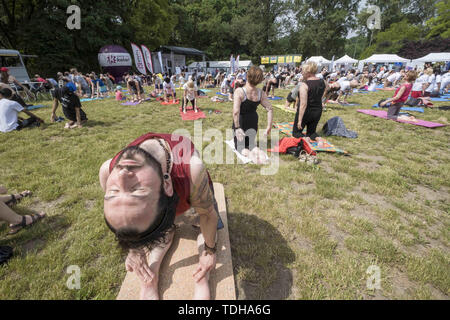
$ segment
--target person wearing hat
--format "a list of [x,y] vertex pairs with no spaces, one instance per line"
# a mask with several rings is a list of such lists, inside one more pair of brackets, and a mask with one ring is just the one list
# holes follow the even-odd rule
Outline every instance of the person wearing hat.
[[53,98],[53,106],[51,118],[51,122],[56,122],[57,118],[56,113],[59,103],[61,103],[63,112],[65,116],[69,121],[65,126],[66,129],[82,128],[82,124],[88,120],[85,112],[81,109],[82,107],[79,97],[76,93],[77,89],[75,84],[71,82],[67,82],[62,88],[58,88],[51,91]]
[[[2,88],[0,91],[0,132],[7,133],[15,130],[19,130],[37,123],[44,123],[44,121],[30,112],[24,108],[17,102],[10,99],[13,93],[11,89],[6,88]],[[21,112],[26,114],[31,118],[27,119],[23,119],[17,116]]]

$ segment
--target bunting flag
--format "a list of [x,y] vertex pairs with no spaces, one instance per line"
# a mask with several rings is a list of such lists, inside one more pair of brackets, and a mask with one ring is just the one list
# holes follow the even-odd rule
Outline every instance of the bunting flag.
[[137,69],[140,73],[145,75],[147,74],[143,55],[139,47],[133,43],[131,43],[132,50],[134,55],[135,65]]
[[160,63],[161,71],[162,75],[164,73],[164,69],[162,59],[162,53],[160,52],[158,52],[158,58]]
[[235,60],[233,55],[231,55],[230,62],[230,72],[231,74],[235,72],[234,71]]
[[152,58],[150,50],[144,45],[141,45],[142,50],[145,62],[147,69],[150,73],[154,73],[154,71],[152,62]]
[[236,73],[239,69],[239,65],[240,55],[238,55],[236,61],[235,67],[235,71]]

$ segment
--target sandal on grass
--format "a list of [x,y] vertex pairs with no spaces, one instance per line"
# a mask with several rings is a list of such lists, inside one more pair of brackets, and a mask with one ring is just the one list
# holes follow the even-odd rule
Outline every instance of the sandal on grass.
[[24,191],[17,195],[11,194],[11,200],[5,202],[6,205],[11,206],[15,205],[23,199],[23,198],[28,197],[32,195],[32,192],[27,190],[28,191]]
[[17,234],[20,231],[25,228],[28,228],[32,226],[37,222],[42,219],[45,218],[45,214],[43,213],[39,213],[41,214],[33,214],[30,216],[32,220],[32,222],[31,223],[27,225],[26,220],[27,215],[22,217],[22,221],[20,224],[12,225],[10,226],[11,230],[8,234],[11,235]]

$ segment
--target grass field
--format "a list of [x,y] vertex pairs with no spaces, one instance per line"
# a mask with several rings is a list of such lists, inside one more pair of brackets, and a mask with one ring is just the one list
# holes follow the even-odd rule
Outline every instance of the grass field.
[[[391,91],[351,96],[349,101],[361,103],[360,107],[331,107],[323,114],[319,128],[333,116],[340,116],[348,129],[356,131],[360,136],[356,139],[329,137],[333,144],[350,152],[351,156],[320,154],[321,164],[315,168],[301,163],[291,156],[281,156],[278,174],[271,176],[260,175],[259,167],[252,165],[207,165],[213,180],[224,184],[227,200],[235,281],[239,299],[450,299],[450,293],[450,184],[449,127],[428,129],[367,116],[356,112],[357,108],[366,109],[384,97],[391,96]],[[35,194],[21,203],[16,209],[21,214],[44,210],[49,216],[36,226],[13,236],[7,236],[7,225],[0,226],[0,244],[14,247],[15,255],[8,265],[0,267],[0,299],[115,299],[125,274],[124,259],[103,219],[103,195],[98,182],[98,171],[101,164],[138,136],[150,131],[170,133],[183,127],[193,134],[194,123],[181,121],[178,106],[161,106],[157,101],[129,108],[121,106],[112,99],[84,103],[83,107],[90,120],[83,129],[68,131],[63,129],[64,124],[47,124],[40,128],[0,135],[0,183],[13,191],[32,190]],[[199,104],[208,117],[203,122],[203,128],[216,128],[224,132],[232,125],[232,103],[212,103],[209,99],[202,99]],[[81,268],[81,290],[69,290],[65,285],[70,276],[66,271],[72,264]],[[421,119],[450,124],[449,112],[426,109],[425,114],[417,114]],[[368,268],[374,264],[380,270],[381,290],[367,288]],[[293,121],[294,115],[274,108],[274,122]],[[51,108],[34,111],[42,118],[49,121]],[[260,107],[260,128],[266,128],[266,112]],[[289,91],[280,89],[276,94],[285,97]],[[221,110],[222,114],[209,114],[209,110]]]

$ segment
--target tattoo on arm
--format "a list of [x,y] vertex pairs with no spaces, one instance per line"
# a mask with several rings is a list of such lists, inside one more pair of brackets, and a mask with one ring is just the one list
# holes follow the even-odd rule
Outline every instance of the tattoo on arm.
[[192,181],[191,188],[191,204],[196,210],[200,214],[205,214],[211,211],[214,207],[214,198],[213,193],[210,186],[208,176],[206,168],[202,167],[201,171],[196,180],[198,181]]

